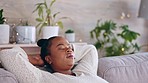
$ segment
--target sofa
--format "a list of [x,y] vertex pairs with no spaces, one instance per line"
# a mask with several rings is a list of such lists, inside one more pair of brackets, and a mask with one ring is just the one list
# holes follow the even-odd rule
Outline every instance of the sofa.
[[1,66],[0,71],[0,83],[18,83],[18,82],[15,76],[11,73],[7,71],[3,68]]
[[148,53],[135,53],[135,54],[119,56],[111,57],[107,57],[101,58],[99,59],[98,70],[98,75],[109,82],[110,83],[148,83]]
[[[98,76],[99,76],[106,80],[110,83],[148,83],[148,53],[137,53],[135,54],[127,55],[111,57],[107,57],[99,58],[98,69]],[[18,82],[15,76],[11,73],[6,70],[2,67],[0,69],[0,83],[18,83]]]

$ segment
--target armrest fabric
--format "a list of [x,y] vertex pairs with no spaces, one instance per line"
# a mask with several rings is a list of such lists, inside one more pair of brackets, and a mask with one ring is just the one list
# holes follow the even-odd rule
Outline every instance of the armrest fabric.
[[106,80],[110,83],[147,83],[148,81],[148,53],[138,53],[134,54],[121,56],[111,57],[100,58],[99,60],[98,75]]
[[11,73],[7,71],[2,68],[0,68],[0,83],[18,83],[18,82],[15,76]]

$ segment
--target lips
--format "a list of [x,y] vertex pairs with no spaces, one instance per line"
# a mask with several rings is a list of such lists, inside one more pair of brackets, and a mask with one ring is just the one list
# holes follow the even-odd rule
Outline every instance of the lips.
[[68,58],[74,58],[74,55],[70,54],[69,54],[65,57]]

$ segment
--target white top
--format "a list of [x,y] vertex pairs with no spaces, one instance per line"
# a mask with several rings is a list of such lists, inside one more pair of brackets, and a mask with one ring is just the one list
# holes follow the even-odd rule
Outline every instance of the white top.
[[75,76],[67,75],[60,73],[50,73],[39,69],[32,65],[29,61],[26,53],[20,48],[16,47],[12,49],[6,49],[2,51],[1,50],[0,60],[2,61],[2,65],[9,71],[15,75],[19,82],[20,83],[108,83],[103,79],[98,76],[97,76],[98,58],[98,54],[95,47],[91,45],[87,45],[83,46],[74,46],[75,54],[75,60],[78,64],[72,71],[77,75]]

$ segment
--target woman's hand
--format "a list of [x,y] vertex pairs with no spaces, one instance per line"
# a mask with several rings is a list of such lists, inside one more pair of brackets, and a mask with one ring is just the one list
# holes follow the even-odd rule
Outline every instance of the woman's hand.
[[43,60],[41,59],[40,55],[28,55],[29,62],[34,65],[37,66],[43,66],[44,64]]

